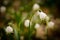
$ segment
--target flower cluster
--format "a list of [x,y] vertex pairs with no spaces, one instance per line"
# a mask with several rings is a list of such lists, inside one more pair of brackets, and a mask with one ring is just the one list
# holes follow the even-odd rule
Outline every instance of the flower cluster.
[[[39,37],[43,38],[44,35],[46,34],[44,34],[45,33],[45,30],[48,27],[48,28],[54,28],[54,22],[53,21],[50,21],[50,17],[40,9],[40,6],[37,3],[34,4],[32,8],[32,10],[34,14],[32,17],[30,17],[33,14],[29,15],[29,17],[27,17],[27,13],[24,12],[20,12],[23,13],[23,15],[18,12],[17,12],[15,14],[14,9],[12,9],[12,12],[14,14],[14,17],[13,18],[15,18],[15,20],[16,22],[14,22],[16,24],[16,27],[11,27],[11,26],[8,26],[5,28],[6,33],[13,33],[13,29],[15,33],[15,36],[17,36],[17,35],[19,36],[18,33],[21,34],[23,33],[24,34],[24,32],[22,31],[20,31],[24,29],[24,31],[27,31],[25,30],[25,26],[27,29],[29,33],[32,30],[31,34],[33,32],[33,29],[36,29],[34,31],[36,30],[36,36]],[[1,12],[3,12],[3,11],[5,12],[6,11],[6,8],[5,7],[1,7]],[[20,39],[24,39],[24,37],[23,36],[20,37]],[[46,25],[44,25],[44,22],[46,23]],[[13,25],[10,23],[9,25]],[[32,12],[29,12],[29,13],[32,13]],[[30,29],[28,30],[28,28]],[[39,10],[41,10],[39,11]],[[26,18],[28,18],[26,19]],[[23,32],[21,33],[21,32]],[[22,16],[22,17],[21,16]],[[26,34],[27,35],[27,34]]]

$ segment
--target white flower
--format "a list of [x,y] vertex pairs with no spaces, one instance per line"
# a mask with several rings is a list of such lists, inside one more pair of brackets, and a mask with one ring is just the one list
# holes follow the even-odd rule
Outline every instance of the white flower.
[[35,24],[35,29],[36,29],[40,27],[40,24]]
[[39,15],[40,19],[43,20],[49,21],[50,18],[45,14],[47,13],[45,13],[41,11],[42,12],[37,11],[36,14],[37,15]]
[[25,20],[24,25],[27,27],[29,27],[30,20]]
[[13,28],[9,26],[6,26],[8,27],[4,30],[8,33],[13,33]]
[[1,13],[5,12],[6,11],[6,7],[2,6],[1,7]]
[[40,11],[42,12],[38,12],[41,14],[39,16],[41,20],[44,20],[47,16],[44,12]]
[[33,6],[33,10],[38,10],[39,9],[39,5],[35,3]]
[[49,28],[54,27],[54,21],[53,23],[52,21],[47,24],[47,25]]

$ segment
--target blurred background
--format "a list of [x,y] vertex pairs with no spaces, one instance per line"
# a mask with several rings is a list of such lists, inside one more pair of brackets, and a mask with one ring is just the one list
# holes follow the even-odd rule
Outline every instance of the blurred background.
[[58,0],[0,0],[0,40],[60,40],[60,1]]

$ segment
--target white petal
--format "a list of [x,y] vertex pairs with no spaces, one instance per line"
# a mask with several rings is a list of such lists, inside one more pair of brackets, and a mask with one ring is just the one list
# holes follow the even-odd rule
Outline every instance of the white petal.
[[13,32],[13,28],[9,26],[6,26],[8,27],[4,30],[8,33],[12,33]]
[[6,7],[2,6],[1,7],[1,13],[6,11]]
[[54,22],[50,21],[52,22],[49,22],[47,26],[51,28],[52,27],[54,27]]
[[24,25],[27,27],[29,27],[30,20],[25,20]]
[[40,16],[39,14],[41,20],[44,20],[45,19],[47,15],[43,12],[40,12]]
[[33,6],[33,10],[38,10],[39,9],[39,5],[35,3]]
[[35,26],[35,30],[36,29],[40,27],[40,24],[36,24]]

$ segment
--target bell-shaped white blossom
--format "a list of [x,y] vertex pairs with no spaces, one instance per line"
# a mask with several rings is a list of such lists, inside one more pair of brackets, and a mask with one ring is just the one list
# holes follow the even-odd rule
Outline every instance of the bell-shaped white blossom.
[[48,20],[50,19],[49,16],[45,15],[47,14],[42,11],[41,12],[37,11],[36,14],[37,15],[39,15],[39,18],[42,20],[50,21]]
[[5,12],[6,11],[6,7],[2,6],[1,7],[1,13]]
[[35,29],[39,28],[40,26],[41,25],[37,23],[36,25],[35,23]]
[[25,20],[24,24],[27,28],[28,26],[29,28],[30,20]]
[[43,12],[41,10],[39,17],[40,15],[40,19],[43,20],[48,16]]
[[50,28],[54,27],[54,22],[51,21],[46,25]]
[[39,8],[39,6],[36,2],[33,6],[33,10],[38,10]]
[[13,28],[11,26],[7,26],[6,30],[5,28],[6,33],[13,33]]

